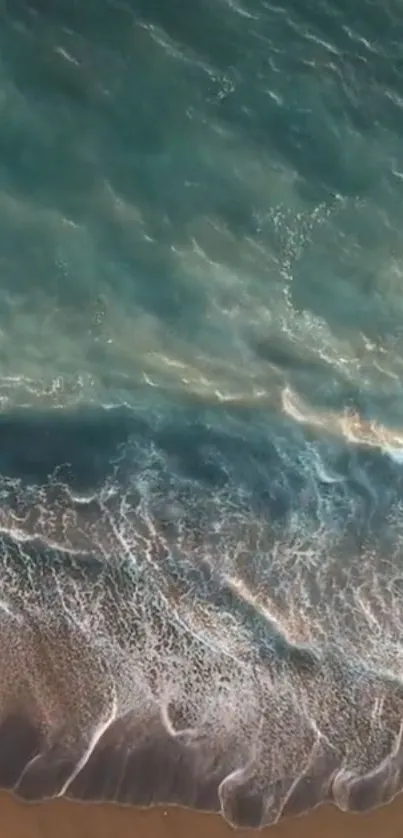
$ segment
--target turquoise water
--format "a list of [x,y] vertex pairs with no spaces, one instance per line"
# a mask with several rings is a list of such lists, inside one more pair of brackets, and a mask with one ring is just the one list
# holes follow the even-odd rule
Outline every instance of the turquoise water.
[[402,730],[403,524],[403,244],[403,11],[399,0],[270,3],[264,0],[122,1],[4,0],[0,4],[0,521],[1,532],[0,667],[13,674],[0,690],[0,783],[29,799],[60,794],[135,803],[172,802],[220,811],[231,824],[261,826],[331,799],[341,807],[362,810],[389,801],[403,786]]

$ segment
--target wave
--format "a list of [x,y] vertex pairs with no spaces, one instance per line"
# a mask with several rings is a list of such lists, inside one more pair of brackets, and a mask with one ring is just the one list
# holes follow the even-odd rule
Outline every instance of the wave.
[[[364,15],[327,4],[277,4],[223,0],[180,15],[174,4],[108,0],[92,15],[84,5],[17,1],[6,3],[0,73],[6,118],[1,143],[2,302],[0,318],[0,785],[28,801],[60,796],[140,805],[175,804],[221,812],[230,825],[260,828],[328,801],[359,812],[389,802],[403,787],[402,719],[403,713],[402,435],[401,428],[401,170],[401,65],[398,15],[369,1]],[[120,401],[133,407],[102,409],[94,404]]]
[[[142,805],[175,803],[220,812],[234,826],[260,827],[277,821],[281,816],[300,813],[329,799],[342,808],[361,811],[388,801],[403,787],[402,737],[403,688],[401,682],[349,663],[340,654],[326,650],[320,652],[276,638],[267,624],[265,648],[245,642],[242,652],[210,641],[208,624],[197,633],[186,624],[173,592],[169,600],[151,578],[131,564],[113,568],[91,556],[70,559],[34,544],[16,546],[10,537],[2,542],[2,586],[6,607],[1,607],[0,783],[27,801],[63,795],[79,799],[105,800]],[[25,567],[21,567],[21,554],[25,554]],[[187,602],[187,613],[195,606]]]
[[123,410],[25,411],[1,416],[0,497],[0,785],[28,801],[63,795],[84,800],[106,800],[135,805],[174,804],[220,812],[234,826],[262,827],[330,800],[341,808],[361,811],[389,802],[403,787],[401,646],[400,509],[401,473],[397,464],[380,453],[338,440],[313,443],[293,424],[262,421],[242,409],[182,409],[159,413]]

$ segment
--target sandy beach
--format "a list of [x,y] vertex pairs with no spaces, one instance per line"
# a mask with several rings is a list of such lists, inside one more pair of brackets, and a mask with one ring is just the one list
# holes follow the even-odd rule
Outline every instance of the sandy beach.
[[377,838],[382,834],[386,838],[401,838],[403,817],[403,797],[399,797],[389,806],[363,816],[346,815],[332,807],[321,807],[309,815],[287,821],[258,833],[243,830],[235,831],[229,828],[219,816],[192,813],[182,809],[165,809],[139,810],[114,806],[78,804],[63,800],[52,801],[40,804],[23,804],[4,792],[0,797],[2,833],[6,838],[76,838],[130,838],[137,835],[147,838],[196,838],[228,838],[232,835],[244,836],[258,834],[272,838],[333,838]]

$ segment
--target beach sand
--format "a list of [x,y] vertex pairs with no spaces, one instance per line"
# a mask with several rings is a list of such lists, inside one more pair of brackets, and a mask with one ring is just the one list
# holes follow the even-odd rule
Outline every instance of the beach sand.
[[365,838],[403,838],[403,796],[398,797],[391,805],[365,815],[350,815],[342,813],[333,807],[323,806],[308,815],[288,820],[274,827],[260,832],[230,829],[219,816],[193,813],[179,808],[140,810],[109,805],[76,804],[65,800],[56,800],[40,804],[22,804],[6,792],[0,798],[1,835],[5,838],[133,838],[138,835],[142,838],[218,838],[259,835],[269,838]]

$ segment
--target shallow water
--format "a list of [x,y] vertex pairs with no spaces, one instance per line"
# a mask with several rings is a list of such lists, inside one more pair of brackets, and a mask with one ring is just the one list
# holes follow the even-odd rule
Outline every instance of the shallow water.
[[403,320],[401,223],[403,216],[403,11],[399,1],[272,3],[264,0],[176,2],[4,1],[0,5],[0,465],[1,591],[0,784],[31,800],[60,794],[144,804],[160,801],[218,810],[233,824],[260,826],[332,798],[341,808],[364,809],[389,801],[402,787],[403,463]]

